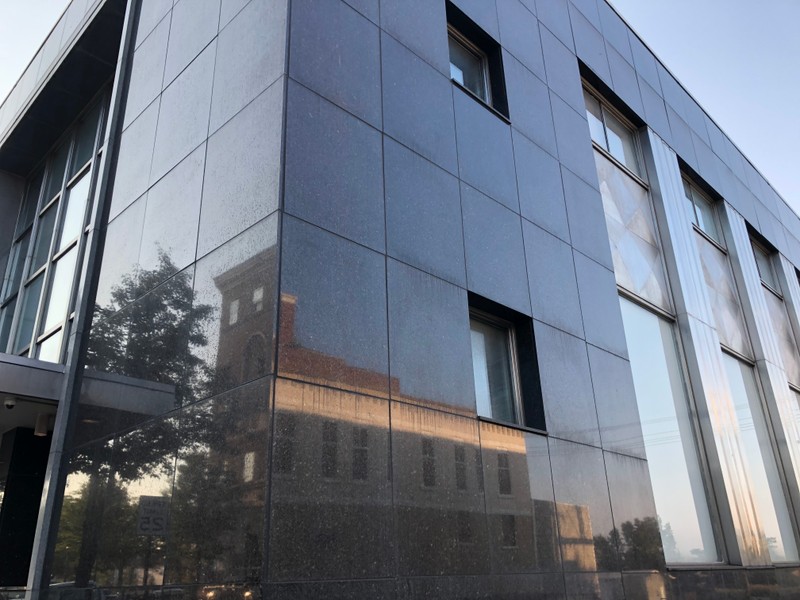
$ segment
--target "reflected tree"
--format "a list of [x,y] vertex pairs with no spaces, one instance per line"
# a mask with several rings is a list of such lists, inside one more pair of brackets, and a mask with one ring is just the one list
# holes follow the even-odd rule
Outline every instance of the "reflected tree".
[[623,570],[646,570],[664,567],[664,556],[659,521],[653,517],[646,518],[623,522],[619,528],[612,529],[607,536],[597,535],[594,539],[598,567],[602,570],[617,570],[617,551]]

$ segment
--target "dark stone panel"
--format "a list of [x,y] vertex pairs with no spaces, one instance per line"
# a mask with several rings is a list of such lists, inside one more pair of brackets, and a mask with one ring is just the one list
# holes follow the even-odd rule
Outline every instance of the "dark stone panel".
[[66,458],[67,479],[55,559],[51,582],[72,582],[73,587],[108,587],[118,585],[121,580],[133,585],[141,585],[146,571],[150,581],[156,585],[162,585],[165,562],[165,547],[172,530],[167,517],[173,491],[176,456],[181,437],[179,421],[175,414],[153,420],[127,433],[74,450]]
[[601,24],[601,30],[606,40],[630,65],[634,65],[634,60],[628,36],[629,31],[628,27],[622,19],[611,7],[606,1],[599,1],[598,6]]
[[717,165],[716,156],[708,145],[698,136],[692,131],[691,136],[692,143],[697,161],[698,171],[705,181],[708,183],[718,192],[720,191],[719,176],[717,170]]
[[200,375],[195,384],[195,396],[199,398],[219,393],[274,372],[274,339],[277,292],[277,238],[278,216],[273,214],[205,256],[196,263],[193,306],[195,322],[190,347],[199,365]]
[[744,600],[749,598],[747,582],[747,576],[744,570],[727,569],[723,570],[675,571],[670,573],[670,590],[675,598],[689,598],[694,597],[712,600]]
[[598,8],[598,0],[570,0],[571,5],[578,10],[580,14],[588,20],[597,30],[601,30],[602,26]]
[[604,449],[638,457],[645,458],[645,451],[642,430],[629,361],[590,345],[588,351],[601,440]]
[[[577,55],[590,69],[594,73],[609,85],[611,82],[604,38],[596,26],[587,20],[583,14],[574,8],[570,10],[573,33]],[[590,1],[594,4],[594,0]]]
[[[447,39],[447,20],[444,2],[431,2],[427,0],[380,0],[380,13],[381,26],[385,32],[391,35],[443,74],[449,77],[449,53]],[[383,74],[385,87],[387,75],[391,75],[384,66]],[[386,52],[385,41],[381,51]]]
[[523,232],[533,317],[550,325],[579,337],[583,337],[583,327],[571,246],[527,221],[523,221]]
[[399,576],[468,575],[489,574],[488,535],[484,501],[483,480],[478,425],[476,420],[392,401],[391,406],[392,473],[395,516],[398,540]]
[[167,543],[165,584],[185,584],[212,582],[217,584],[259,580],[261,572],[264,544],[263,538],[268,477],[268,451],[271,435],[271,399],[272,379],[263,378],[179,411],[179,444],[174,486],[170,508],[170,535]]
[[569,240],[569,229],[560,168],[558,161],[517,131],[512,131],[521,212],[522,216],[564,240]]
[[585,112],[578,113],[565,103],[557,96],[551,93],[551,104],[559,158],[562,164],[591,185],[597,186],[597,173],[592,154],[592,147]]
[[526,600],[560,600],[565,598],[563,575],[559,573],[495,575],[487,577],[445,577],[401,578],[398,582],[398,598],[405,600]]
[[[460,89],[453,87],[459,167],[459,172],[461,179],[516,211],[519,211],[511,135],[511,128],[496,115]],[[486,148],[491,148],[491,152],[487,152]]]
[[623,586],[621,575],[617,573],[566,573],[565,580],[567,597],[583,600],[627,600]]
[[280,79],[213,134],[209,139],[200,216],[197,255],[202,256],[278,209],[281,163],[281,142],[283,122],[284,80]]
[[547,441],[546,437],[482,421],[480,429],[484,481],[493,573],[526,573],[538,571],[558,571],[560,564],[560,554],[556,521],[556,507],[554,500]]
[[345,0],[347,4],[374,23],[378,24],[379,20],[380,6],[380,0]]
[[[286,15],[288,3],[284,0],[252,0],[241,10],[219,34],[217,59],[214,69],[214,87],[210,121],[210,132],[214,132],[282,75],[285,70],[286,48]],[[224,15],[230,0],[225,0],[221,8]]]
[[472,188],[463,184],[461,188],[468,286],[469,290],[526,314],[530,314],[530,303],[520,217]]
[[118,164],[116,170],[108,220],[112,220],[147,190],[153,155],[153,149],[159,110],[160,100],[156,99],[122,134],[118,154]]
[[150,176],[151,185],[159,179],[207,138],[212,94],[213,75],[215,60],[216,44],[212,43],[166,88],[162,95],[154,146],[153,151],[153,160]]
[[218,33],[221,0],[196,0],[192,2],[177,2],[174,7],[170,26],[169,43],[164,70],[164,81],[168,84],[187,66]]
[[562,167],[562,177],[571,237],[574,248],[611,269],[613,264],[601,196],[597,190],[586,183],[570,171]]
[[382,40],[384,132],[452,173],[457,173],[456,137],[451,81],[384,33]]
[[474,415],[476,410],[470,348],[470,329],[467,296],[463,289],[390,259],[387,264],[391,387],[391,398],[444,410],[453,410]]
[[612,271],[575,251],[575,265],[582,310],[585,333],[587,342],[623,357],[627,357],[627,346],[624,334],[617,292],[615,277]]
[[695,169],[697,166],[697,162],[693,144],[691,130],[686,123],[678,114],[670,104],[666,104],[666,109],[669,121],[672,138],[672,147],[676,154]]
[[554,436],[600,447],[600,436],[587,356],[586,343],[580,339],[536,321],[534,327],[543,401],[548,432]]
[[303,87],[290,81],[287,102],[287,122],[285,162],[285,184],[284,205],[287,212],[374,249],[383,251],[385,246],[382,153],[382,142],[380,133],[356,118]]
[[453,0],[453,4],[461,10],[481,28],[496,40],[500,40],[496,1],[497,0]]
[[672,136],[665,106],[663,99],[651,85],[640,77],[638,77],[638,82],[642,100],[644,115],[644,119],[651,128],[665,141],[671,145]]
[[541,22],[547,29],[558,37],[560,41],[566,45],[570,50],[574,50],[574,45],[568,5],[568,0],[536,0],[537,15]]
[[602,450],[550,437],[549,442],[564,570],[568,572],[593,571],[617,571],[619,567],[616,542],[613,538],[613,524]]
[[703,110],[696,101],[687,94],[685,99],[684,106],[686,114],[686,118],[687,122],[697,136],[706,144],[710,144],[710,140],[708,134],[705,123],[707,116]]
[[573,52],[544,27],[541,27],[541,36],[548,86],[574,109],[580,112],[585,111],[585,106],[577,60]]
[[[159,272],[166,278],[188,266],[195,258],[206,151],[206,145],[202,144],[155,185],[147,194],[142,237],[139,252],[139,267],[145,271]],[[154,284],[161,283],[157,279]]]
[[385,262],[384,257],[363,247],[287,216],[283,219],[282,240],[282,278],[278,368],[281,375],[373,395],[389,397]]
[[376,127],[381,126],[381,77],[379,28],[339,0],[333,0],[323,3],[312,0],[298,0],[292,3],[291,20],[290,76]]
[[389,405],[387,401],[303,383],[277,379],[275,400],[275,427],[272,463],[269,574],[270,581],[297,581],[323,579],[355,579],[390,576],[395,568],[391,482],[389,460]]
[[668,593],[669,585],[669,581],[666,575],[662,573],[623,573],[622,579],[626,600],[651,600],[655,598],[661,600],[667,600],[674,597]]
[[[194,397],[195,387],[204,381],[205,371],[189,350],[189,342],[193,335],[197,338],[199,331],[191,305],[194,267],[176,274],[154,289],[114,314],[109,309],[97,308],[90,337],[80,399],[80,408],[73,445],[100,438],[134,426],[156,415],[164,414]],[[138,295],[138,283],[128,283],[120,286],[120,295],[125,295],[124,303]],[[153,273],[144,273],[145,281]]]
[[659,62],[657,67],[661,84],[662,94],[666,102],[673,107],[681,118],[686,120],[686,114],[684,105],[688,97],[685,91],[678,82],[666,68]]
[[386,180],[386,209],[387,251],[389,255],[432,274],[462,286],[466,286],[466,278],[459,183],[457,179],[389,138],[384,138],[384,169]]
[[127,97],[126,98],[123,126],[126,127],[138,117],[142,112],[159,94],[162,90],[162,85],[170,26],[170,18],[164,18],[134,52]]
[[657,94],[661,94],[661,87],[659,78],[656,58],[649,49],[639,38],[633,31],[629,31],[629,41],[634,61],[634,65],[639,76],[649,84]]
[[[128,302],[146,291],[138,289],[138,261],[143,230],[146,202],[147,196],[142,196],[108,224],[96,296],[95,304],[112,312],[124,306],[123,302]],[[118,294],[114,291],[124,287],[135,293]]]
[[[324,598],[328,600],[360,600],[366,598],[373,600],[392,600],[396,598],[395,587],[395,580],[373,580],[328,581],[297,583],[272,583],[263,585],[265,597],[273,600],[305,600],[313,598]],[[256,597],[252,600],[261,600]]]
[[505,49],[524,65],[529,70],[544,80],[545,72],[538,26],[538,22],[534,14],[518,0],[503,0],[497,4],[497,9],[500,31],[500,41]]
[[622,569],[632,571],[651,570],[663,570],[665,565],[661,537],[661,527],[654,502],[647,461],[610,452],[604,454],[615,528],[619,545],[619,553]]
[[612,80],[615,93],[620,97],[631,110],[641,117],[644,117],[644,110],[637,79],[636,72],[629,62],[613,48],[609,47],[607,51]]
[[507,77],[509,108],[510,115],[514,129],[519,131],[552,154],[556,155],[556,144],[553,120],[551,114],[549,92],[546,84],[529,71],[511,56],[506,53],[505,58],[505,66]]

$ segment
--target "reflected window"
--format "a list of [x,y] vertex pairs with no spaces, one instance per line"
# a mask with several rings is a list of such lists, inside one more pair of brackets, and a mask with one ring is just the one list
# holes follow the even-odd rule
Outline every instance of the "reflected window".
[[324,421],[322,431],[322,446],[321,467],[322,477],[333,478],[337,476],[338,448],[338,423],[331,421]]
[[643,172],[635,129],[629,124],[603,100],[584,88],[584,97],[587,117],[591,137],[594,143],[639,177],[643,177]]
[[243,468],[243,482],[249,482],[253,481],[254,477],[255,469],[255,452],[248,452],[244,454]]
[[243,380],[248,381],[265,375],[267,371],[266,357],[267,353],[266,343],[262,335],[256,334],[249,338],[244,351],[243,360]]
[[263,310],[264,292],[263,286],[256,288],[253,292],[252,297],[252,301],[254,312],[259,312]]
[[462,490],[467,490],[467,477],[466,456],[466,452],[463,445],[458,445],[454,447],[454,460],[456,484],[457,489]]
[[755,240],[751,240],[751,244],[761,282],[775,292],[779,292],[780,289],[773,261],[773,252],[771,252],[764,246]]
[[368,463],[369,433],[367,428],[359,427],[353,428],[353,451],[352,474],[353,479],[363,481],[368,479]]
[[503,452],[497,455],[498,494],[503,495],[512,495],[512,483],[510,466],[508,453]]
[[64,346],[74,315],[74,295],[86,242],[86,230],[91,214],[95,165],[101,153],[102,129],[106,104],[104,99],[91,107],[64,137],[62,142],[40,165],[29,178],[17,218],[14,236],[0,290],[0,352],[7,352],[51,362],[62,362],[64,354]]
[[294,460],[294,447],[296,434],[297,418],[294,414],[279,413],[277,416],[276,433],[276,440],[274,464],[275,471],[279,473],[288,473],[293,470]]
[[739,429],[742,454],[747,462],[751,485],[751,493],[758,511],[759,521],[764,532],[769,553],[773,562],[797,562],[798,554],[787,500],[784,495],[779,468],[774,455],[754,369],[755,368],[725,353],[723,357]]
[[502,545],[506,547],[517,547],[517,538],[516,519],[514,515],[507,514],[501,516]]
[[645,447],[666,561],[673,564],[719,562],[721,558],[716,545],[705,485],[705,480],[696,441],[697,437],[692,421],[688,392],[672,323],[626,299],[620,298],[622,315]]
[[229,307],[229,313],[228,324],[233,325],[237,323],[239,319],[239,309],[240,303],[239,299],[235,299],[230,302]]
[[684,178],[683,180],[684,192],[692,222],[697,228],[719,244],[723,244],[723,241],[717,215],[715,204],[712,200],[695,185]]
[[430,439],[425,438],[421,440],[422,464],[422,472],[423,486],[428,487],[432,487],[436,486],[436,464],[434,442]]
[[467,511],[457,511],[456,515],[457,531],[457,538],[459,542],[466,543],[470,543],[474,541],[474,534],[472,520],[472,514]]
[[519,402],[519,388],[516,361],[513,329],[511,324],[474,310],[470,319],[473,371],[478,415],[509,422],[518,422],[520,413]]

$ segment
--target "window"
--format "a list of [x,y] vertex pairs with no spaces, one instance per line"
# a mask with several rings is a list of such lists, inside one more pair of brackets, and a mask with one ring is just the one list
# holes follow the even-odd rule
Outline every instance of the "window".
[[255,472],[255,452],[248,452],[244,454],[243,472],[243,482],[249,482],[253,481]]
[[228,321],[229,325],[233,325],[238,322],[239,314],[239,309],[240,303],[239,299],[235,299],[230,302],[229,309],[229,317]]
[[498,494],[508,496],[512,495],[512,482],[509,458],[509,454],[505,452],[501,452],[497,456],[498,469],[497,473],[498,479]]
[[451,3],[447,1],[448,39],[451,80],[479,100],[508,118],[508,111],[502,63],[502,54],[499,44],[463,13]]
[[533,335],[532,321],[529,317],[470,292],[470,333],[476,407],[478,415],[492,420],[518,424],[544,431],[545,425]]
[[771,289],[776,292],[780,290],[772,258],[772,252],[755,240],[751,240],[752,247],[759,275],[762,283]]
[[255,288],[252,295],[252,303],[254,307],[254,312],[259,312],[263,310],[264,289],[262,285],[262,287]]
[[470,320],[473,369],[478,415],[509,422],[518,422],[520,415],[518,384],[516,380],[516,363],[513,330],[510,324],[479,313],[473,313]]
[[51,362],[60,362],[73,320],[73,296],[86,240],[86,226],[90,217],[95,162],[101,151],[100,144],[105,102],[101,101],[91,107],[29,178],[16,224],[14,238],[0,291],[0,352],[8,352]]
[[434,444],[433,440],[425,438],[421,440],[422,444],[422,470],[423,486],[428,487],[432,487],[436,486],[436,464]]
[[337,476],[338,448],[338,423],[331,421],[324,421],[322,431],[322,453],[321,470],[323,477],[332,478]]
[[454,458],[456,482],[457,489],[462,490],[467,490],[467,477],[466,456],[466,452],[463,445],[456,445],[454,448]]
[[673,324],[629,300],[621,298],[621,309],[643,436],[666,561],[670,563],[711,563],[720,561],[704,484],[704,476],[692,421],[688,394]]
[[352,476],[354,480],[366,481],[368,477],[368,454],[369,448],[368,444],[369,438],[368,428],[358,427],[353,428],[353,445]]
[[697,228],[719,244],[723,244],[723,240],[714,204],[712,200],[686,179],[683,179],[684,190],[686,199],[689,207],[690,217],[693,223]]
[[634,128],[626,123],[605,103],[584,88],[584,96],[591,137],[594,143],[639,177],[643,177],[643,170],[640,164],[638,146]]
[[488,84],[488,74],[487,59],[484,53],[471,43],[456,30],[450,27],[448,33],[448,40],[450,59],[450,73],[451,79],[471,92],[486,103],[491,105],[491,94]]

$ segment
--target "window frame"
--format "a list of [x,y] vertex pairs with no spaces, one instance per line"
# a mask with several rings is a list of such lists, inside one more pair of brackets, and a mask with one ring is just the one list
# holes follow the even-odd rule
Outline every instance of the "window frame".
[[[725,244],[724,233],[722,229],[717,207],[719,202],[713,199],[696,184],[694,183],[692,179],[683,173],[681,173],[681,177],[684,188],[684,196],[687,201],[691,203],[693,216],[692,223],[694,229],[727,254],[727,250]],[[715,228],[719,238],[710,233],[700,225],[700,221],[698,217],[698,202],[695,196],[699,196],[700,200],[704,201],[708,204],[712,211],[711,217]]]
[[454,66],[451,53],[449,62],[450,68],[450,80],[461,88],[481,101],[491,107],[493,107],[491,85],[491,74],[489,68],[487,54],[452,24],[448,22],[448,51],[449,49],[449,43],[451,39],[469,53],[475,56],[479,62],[482,87],[482,94],[478,94],[463,83],[455,79],[452,75],[452,67]]
[[[513,421],[508,421],[494,415],[483,415],[478,413],[479,417],[499,423],[524,426],[526,422],[526,416],[522,400],[522,388],[520,379],[519,362],[517,354],[517,340],[515,324],[507,320],[480,309],[471,307],[469,312],[470,332],[472,332],[472,325],[473,321],[492,327],[504,332],[508,358],[508,367],[511,386],[512,403],[511,407],[515,417]],[[490,407],[493,405],[490,393],[489,401]],[[469,349],[472,353],[472,344]]]
[[[638,129],[631,121],[615,108],[598,92],[586,81],[582,79],[582,87],[584,95],[584,104],[586,95],[596,101],[600,107],[601,117],[599,121],[603,129],[605,144],[604,146],[592,136],[590,126],[590,137],[593,147],[611,160],[644,187],[649,190],[649,186],[647,182],[644,158],[638,134]],[[636,163],[633,168],[611,152],[608,140],[608,126],[606,122],[606,113],[618,121],[630,134],[630,139]],[[589,108],[585,105],[588,120]]]
[[[783,295],[779,286],[778,274],[775,268],[774,259],[775,251],[770,249],[764,244],[755,239],[751,235],[750,242],[755,263],[760,282],[767,289],[783,300]],[[765,279],[761,264],[758,258],[759,254],[764,259],[769,270],[770,280]]]

